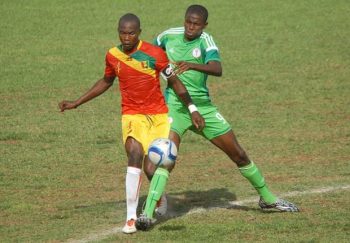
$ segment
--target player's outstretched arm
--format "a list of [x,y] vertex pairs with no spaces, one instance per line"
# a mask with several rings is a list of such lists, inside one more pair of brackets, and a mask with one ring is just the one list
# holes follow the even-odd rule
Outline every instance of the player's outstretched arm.
[[218,76],[222,76],[222,70],[221,63],[217,61],[210,61],[206,64],[200,64],[182,61],[178,61],[177,63],[176,61],[176,73],[179,74],[180,74],[188,70],[193,70],[205,73],[209,75]]
[[105,92],[105,91],[111,87],[115,78],[116,77],[104,77],[96,82],[86,93],[76,100],[74,101],[70,101],[64,100],[59,103],[59,107],[61,112],[64,112],[65,110],[74,109],[81,105],[98,96]]
[[180,80],[176,75],[172,75],[166,80],[168,80],[168,84],[174,91],[178,96],[182,102],[182,103],[188,107],[191,114],[191,117],[193,125],[200,131],[204,128],[205,124],[205,119],[201,116],[196,107],[193,103],[191,98],[186,88]]

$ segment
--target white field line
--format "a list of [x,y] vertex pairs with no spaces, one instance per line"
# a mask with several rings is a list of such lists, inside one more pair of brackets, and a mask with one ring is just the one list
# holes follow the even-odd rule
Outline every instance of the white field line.
[[[69,240],[66,242],[73,243],[85,243],[89,242],[102,240],[109,237],[114,234],[121,233],[123,228],[119,227],[116,227],[114,228],[105,230],[95,233],[90,234],[86,237],[79,240]],[[281,197],[290,197],[308,194],[318,194],[332,192],[338,190],[345,190],[350,189],[350,185],[344,185],[342,186],[324,187],[310,190],[302,191],[294,191],[281,194]],[[228,202],[228,205],[225,205],[207,208],[196,208],[192,209],[188,212],[182,216],[206,212],[206,211],[233,206],[241,206],[258,201],[258,197],[253,197],[238,201],[232,201]],[[170,216],[178,216],[175,214]]]

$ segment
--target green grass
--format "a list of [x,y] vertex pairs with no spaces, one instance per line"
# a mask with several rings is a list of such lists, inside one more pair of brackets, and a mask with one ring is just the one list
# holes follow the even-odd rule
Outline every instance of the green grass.
[[[117,42],[116,23],[121,14],[133,12],[140,16],[142,23],[142,38],[149,41],[166,28],[182,25],[184,12],[190,1],[165,2],[153,1],[19,1],[2,0],[0,4],[0,107],[0,238],[2,242],[56,242],[84,238],[89,234],[122,226],[125,219],[124,183],[126,162],[121,136],[119,94],[117,85],[100,97],[76,110],[60,114],[57,105],[61,99],[76,99],[104,74],[104,53]],[[220,49],[224,71],[223,78],[210,77],[209,86],[214,102],[233,127],[241,144],[262,170],[271,189],[278,194],[324,187],[350,184],[350,126],[350,48],[350,5],[347,0],[265,1],[202,1],[208,8],[210,13],[207,31],[211,33]],[[174,209],[180,216],[157,225],[152,231],[126,236],[119,233],[106,238],[101,242],[150,242],[154,241],[227,242],[347,242],[350,237],[350,198],[348,190],[322,194],[302,195],[288,198],[299,205],[303,211],[298,214],[261,213],[254,202],[241,208],[210,210],[204,213],[183,215],[193,208],[226,205],[228,201],[240,200],[257,195],[224,154],[203,139],[188,133],[182,144],[178,164],[171,176],[167,189]],[[141,202],[145,199],[148,183],[144,177]]]

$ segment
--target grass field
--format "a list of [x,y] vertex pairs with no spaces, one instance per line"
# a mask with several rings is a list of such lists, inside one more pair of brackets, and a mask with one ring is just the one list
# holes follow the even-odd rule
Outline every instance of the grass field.
[[[184,10],[192,1],[107,1],[87,1],[1,0],[0,5],[0,126],[0,242],[64,242],[70,239],[83,239],[95,233],[99,242],[350,242],[350,189],[285,196],[301,208],[301,212],[296,214],[262,213],[254,201],[239,207],[228,207],[228,202],[244,200],[257,195],[226,156],[203,139],[189,133],[184,138],[177,166],[172,174],[167,188],[174,217],[159,224],[150,232],[139,232],[130,236],[119,232],[102,236],[101,232],[123,226],[125,218],[124,184],[126,167],[126,159],[121,139],[119,92],[116,84],[102,96],[76,110],[60,114],[57,105],[61,99],[76,99],[104,74],[104,54],[111,47],[117,44],[116,23],[119,17],[126,12],[133,12],[140,16],[142,23],[142,39],[149,41],[166,28],[182,26]],[[219,1],[201,1],[210,11],[207,31],[213,35],[221,52],[224,73],[222,78],[210,78],[209,85],[214,102],[233,127],[241,144],[262,170],[272,191],[281,196],[289,192],[301,192],[327,187],[350,186],[350,3],[346,0],[303,0]],[[145,177],[141,193],[141,204],[147,193],[148,183]],[[197,208],[209,209],[198,213],[190,213]]]

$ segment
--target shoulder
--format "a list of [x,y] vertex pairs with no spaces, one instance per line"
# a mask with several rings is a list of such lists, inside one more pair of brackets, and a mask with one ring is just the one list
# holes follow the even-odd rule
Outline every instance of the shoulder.
[[156,39],[157,39],[158,44],[164,39],[165,39],[178,36],[179,35],[183,35],[184,33],[184,27],[174,27],[176,28],[171,28],[164,31],[160,34],[158,35]]
[[164,51],[161,47],[157,46],[145,41],[143,41],[140,50],[141,51],[151,56],[152,56],[157,59],[160,58],[164,58],[164,55],[166,58],[166,55]]
[[177,27],[173,28],[170,28],[162,32],[160,35],[172,35],[183,34],[184,32],[184,27]]
[[119,51],[118,47],[113,47],[111,48],[107,51],[106,56],[111,56],[109,55],[115,56],[118,51]]
[[106,61],[110,61],[114,59],[115,59],[116,54],[117,50],[117,48],[115,47],[113,47],[109,49],[106,53],[105,57]]
[[143,50],[147,52],[157,53],[159,52],[164,53],[163,49],[160,47],[145,41],[142,41],[142,45],[141,50]]
[[200,37],[201,40],[206,50],[207,51],[214,50],[218,50],[218,48],[215,43],[213,37],[209,33],[205,32],[203,32]]

